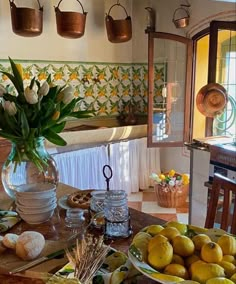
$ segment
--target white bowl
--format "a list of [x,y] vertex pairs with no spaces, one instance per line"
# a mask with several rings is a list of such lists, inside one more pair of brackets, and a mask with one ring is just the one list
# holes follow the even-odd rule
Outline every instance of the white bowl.
[[41,198],[50,198],[50,197],[55,195],[56,187],[56,185],[55,184],[45,183],[37,183],[33,184],[25,184],[18,186],[17,185],[17,190],[15,194],[16,196],[16,198],[36,198],[34,199]]
[[38,207],[40,208],[48,205],[56,201],[57,201],[57,199],[56,194],[49,198],[28,198],[16,197],[16,201],[15,201],[17,205],[21,206],[30,207],[34,207],[34,208]]
[[55,204],[55,205],[45,211],[43,211],[36,213],[27,213],[23,212],[17,208],[16,209],[20,216],[26,223],[31,224],[38,224],[43,223],[49,220],[53,215],[54,211],[57,206],[57,204]]
[[34,207],[32,203],[32,206],[24,206],[20,205],[17,201],[16,204],[16,208],[23,213],[41,213],[42,211],[44,212],[51,209],[51,208],[55,207],[56,204],[57,206],[57,199],[52,200],[50,203],[49,203],[43,206],[38,207],[36,206]]

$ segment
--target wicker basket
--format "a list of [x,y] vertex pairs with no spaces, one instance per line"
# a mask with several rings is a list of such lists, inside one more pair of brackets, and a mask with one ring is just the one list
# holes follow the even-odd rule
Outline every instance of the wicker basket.
[[189,185],[174,186],[170,187],[169,185],[164,186],[157,184],[154,187],[156,193],[157,201],[158,205],[162,207],[171,208],[181,207],[181,206],[185,204],[188,194]]

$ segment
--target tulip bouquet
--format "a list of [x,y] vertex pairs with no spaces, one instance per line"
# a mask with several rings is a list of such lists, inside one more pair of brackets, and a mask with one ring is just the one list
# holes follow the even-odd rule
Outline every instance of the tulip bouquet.
[[31,79],[29,86],[25,86],[23,80],[23,70],[21,64],[15,64],[13,60],[9,58],[12,74],[0,69],[0,73],[9,78],[15,88],[14,92],[11,92],[12,86],[8,85],[5,87],[0,84],[0,136],[10,140],[15,144],[20,143],[25,145],[27,150],[22,154],[20,150],[16,152],[15,162],[20,163],[24,154],[38,166],[40,166],[39,158],[32,145],[35,138],[44,137],[52,143],[61,146],[66,145],[66,141],[58,134],[64,129],[67,117],[82,118],[91,116],[91,112],[78,110],[78,103],[81,98],[75,97],[75,89],[71,86],[56,86],[52,85],[50,76],[42,83],[35,78]]
[[185,174],[180,174],[176,173],[176,171],[172,169],[167,173],[163,173],[159,174],[153,173],[150,175],[150,178],[156,182],[158,184],[163,186],[167,186],[167,185],[171,187],[185,185],[189,184],[189,175]]
[[189,175],[187,174],[183,174],[175,173],[177,172],[173,169],[166,173],[157,174],[155,173],[150,174],[150,178],[155,182],[154,188],[156,193],[158,205],[162,207],[168,207],[172,208],[176,207],[181,206],[185,204],[188,193]]

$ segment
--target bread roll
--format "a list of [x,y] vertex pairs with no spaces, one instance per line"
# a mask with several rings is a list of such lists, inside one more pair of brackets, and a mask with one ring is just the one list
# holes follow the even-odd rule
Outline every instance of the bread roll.
[[11,233],[7,233],[3,238],[2,242],[4,246],[8,248],[13,249],[15,250],[16,246],[16,243],[19,236],[16,234]]
[[17,241],[16,244],[16,255],[23,259],[24,260],[30,260],[34,259],[39,256],[39,255],[42,251],[45,245],[45,241],[44,236],[40,233],[33,231],[25,231],[19,236]]

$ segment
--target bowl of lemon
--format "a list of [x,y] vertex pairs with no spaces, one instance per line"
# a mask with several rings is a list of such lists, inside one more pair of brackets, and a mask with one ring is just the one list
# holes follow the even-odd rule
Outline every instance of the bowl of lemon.
[[175,221],[170,221],[162,226],[154,224],[146,227],[135,235],[129,248],[128,255],[131,262],[137,270],[147,277],[152,279],[158,283],[169,284],[177,283],[186,284],[236,284],[236,237],[220,229],[207,229],[185,224]]

